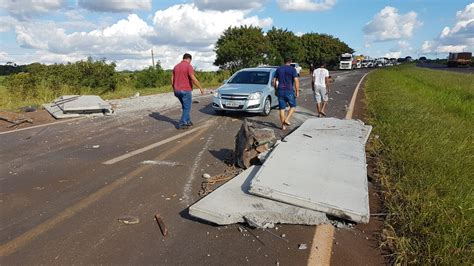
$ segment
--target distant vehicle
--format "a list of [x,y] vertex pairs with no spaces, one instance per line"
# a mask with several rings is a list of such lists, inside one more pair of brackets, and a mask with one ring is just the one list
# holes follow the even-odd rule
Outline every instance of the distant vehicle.
[[296,70],[299,77],[300,75],[300,73],[302,69],[301,65],[300,67],[298,63],[291,63],[290,65],[294,67]]
[[386,61],[385,58],[378,58],[375,62],[374,68],[375,67],[383,67],[386,65]]
[[357,61],[353,55],[348,53],[344,53],[346,54],[342,54],[340,57],[339,69],[344,70],[348,70],[355,69],[356,67]]
[[374,61],[371,59],[367,59],[367,58],[363,60],[361,64],[362,68],[370,68],[374,67]]
[[472,57],[472,53],[470,52],[461,52],[459,53],[449,53],[447,64],[448,67],[459,67],[457,66],[469,67],[471,62]]
[[362,61],[360,60],[356,60],[356,68],[358,69],[362,68]]
[[226,111],[241,111],[253,113],[259,113],[266,116],[270,114],[272,107],[278,105],[278,100],[276,96],[272,81],[276,71],[276,67],[259,67],[255,68],[248,68],[240,70],[233,75],[219,88],[214,93],[212,106],[216,113],[222,113]]

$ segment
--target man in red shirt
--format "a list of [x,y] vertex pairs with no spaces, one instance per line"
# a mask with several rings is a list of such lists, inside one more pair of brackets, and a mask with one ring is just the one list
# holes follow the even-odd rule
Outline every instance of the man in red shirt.
[[185,53],[181,62],[174,67],[172,74],[172,85],[174,94],[179,100],[182,106],[182,114],[181,118],[179,122],[178,129],[184,129],[188,128],[193,125],[190,119],[190,114],[192,102],[192,89],[193,84],[197,86],[200,90],[202,95],[204,93],[199,81],[195,77],[193,68],[191,64],[192,58],[191,54]]

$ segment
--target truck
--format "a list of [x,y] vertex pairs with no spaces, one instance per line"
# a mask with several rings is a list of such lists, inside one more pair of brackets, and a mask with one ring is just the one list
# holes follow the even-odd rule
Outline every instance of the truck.
[[471,62],[472,57],[472,53],[470,52],[460,52],[458,53],[449,53],[447,64],[448,67],[456,67],[460,66],[469,67]]
[[357,65],[357,60],[352,54],[348,53],[345,53],[340,56],[340,58],[339,69],[344,70],[348,70],[355,69]]

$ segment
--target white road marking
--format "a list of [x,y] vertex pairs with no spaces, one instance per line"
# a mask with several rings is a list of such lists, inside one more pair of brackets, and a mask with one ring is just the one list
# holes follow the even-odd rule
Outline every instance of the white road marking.
[[102,162],[102,164],[111,165],[121,161],[137,155],[158,147],[193,133],[199,130],[209,126],[209,123],[207,123],[201,126],[197,127],[196,127],[190,130],[185,131],[172,137],[166,139],[149,145],[131,152],[122,155],[112,159]]
[[212,140],[213,140],[214,134],[211,134],[208,138],[205,144],[194,160],[194,163],[191,169],[191,172],[188,178],[186,183],[183,188],[183,201],[188,207],[191,203],[191,199],[190,195],[192,192],[192,187],[193,179],[194,181],[196,175],[196,171],[198,167],[202,157],[202,156],[206,150],[207,151]]
[[345,119],[352,119],[353,112],[359,88],[361,84],[364,79],[370,72],[368,72],[361,78],[357,85],[355,89],[347,112],[346,115]]

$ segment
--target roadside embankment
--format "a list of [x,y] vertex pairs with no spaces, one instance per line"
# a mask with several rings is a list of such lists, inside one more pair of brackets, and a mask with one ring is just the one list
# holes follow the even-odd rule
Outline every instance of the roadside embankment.
[[378,177],[384,191],[385,207],[388,213],[384,233],[384,244],[392,249],[394,261],[401,263],[462,265],[474,262],[473,248],[474,230],[474,178],[474,147],[473,142],[474,122],[474,76],[469,74],[449,73],[417,68],[412,65],[404,65],[397,67],[377,70],[369,75],[366,85],[368,108],[368,123],[374,126],[375,144],[370,152],[377,158]]

